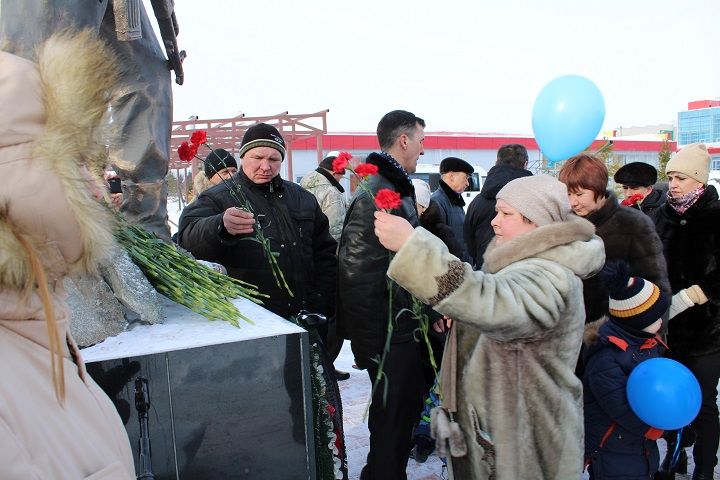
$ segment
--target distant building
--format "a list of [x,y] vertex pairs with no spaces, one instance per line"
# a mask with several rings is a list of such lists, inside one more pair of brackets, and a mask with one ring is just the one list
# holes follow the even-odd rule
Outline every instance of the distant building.
[[[425,141],[425,154],[417,162],[426,165],[439,165],[442,159],[449,156],[459,157],[488,171],[495,163],[497,151],[503,144],[514,143],[522,144],[527,148],[529,157],[529,169],[534,172],[546,170],[548,163],[544,163],[535,139],[531,136],[526,135],[470,133],[464,132],[426,132]],[[613,155],[620,165],[638,161],[658,167],[658,155],[664,143],[662,136],[652,135],[639,135],[634,138],[607,138],[593,143],[589,150],[597,150],[608,140],[613,140]],[[352,133],[337,133],[329,132],[321,137],[323,153],[334,150],[347,151],[361,160],[371,152],[379,150],[376,134],[372,132]],[[297,182],[309,171],[317,167],[317,138],[308,138],[292,142],[293,154],[292,180]],[[563,164],[559,162],[552,168],[552,174]],[[676,146],[674,141],[670,141],[670,149],[675,152]],[[286,178],[286,170],[282,170],[283,178]]]
[[720,144],[720,100],[700,100],[688,102],[688,109],[678,113],[678,147],[685,145],[695,143]]

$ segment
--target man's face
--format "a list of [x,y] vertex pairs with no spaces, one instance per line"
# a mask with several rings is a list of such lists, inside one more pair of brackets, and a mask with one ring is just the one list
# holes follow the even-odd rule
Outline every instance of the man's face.
[[643,199],[648,195],[649,195],[652,190],[652,186],[647,187],[639,186],[622,185],[622,187],[625,200],[635,194],[641,194]]
[[246,176],[254,183],[259,184],[263,184],[269,182],[278,175],[282,164],[282,156],[279,151],[273,148],[264,146],[254,148],[246,152],[242,159],[241,167]]
[[222,169],[214,175],[212,177],[209,182],[215,185],[220,183],[224,180],[228,180],[237,172],[237,168],[233,167],[228,167]]
[[469,175],[464,172],[448,172],[445,176],[445,180],[448,186],[454,191],[458,193],[461,193],[466,190],[469,185]]
[[408,173],[414,173],[416,170],[417,162],[420,155],[424,155],[424,139],[425,141],[424,128],[417,123],[414,130],[411,134],[402,134],[400,140],[404,153],[403,166]]

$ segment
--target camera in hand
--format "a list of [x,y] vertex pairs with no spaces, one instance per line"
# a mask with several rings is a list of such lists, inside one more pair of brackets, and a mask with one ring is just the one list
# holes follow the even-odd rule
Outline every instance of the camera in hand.
[[112,178],[108,180],[109,188],[110,193],[122,193],[121,180],[120,178],[116,177],[117,178]]

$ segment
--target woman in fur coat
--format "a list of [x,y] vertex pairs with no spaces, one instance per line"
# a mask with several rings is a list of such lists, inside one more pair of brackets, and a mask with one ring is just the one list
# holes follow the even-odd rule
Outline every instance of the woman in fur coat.
[[[720,375],[720,201],[715,187],[707,184],[711,159],[704,144],[693,144],[682,149],[667,163],[666,170],[669,181],[669,196],[656,219],[656,229],[663,243],[673,295],[668,333],[668,356],[682,363],[690,369],[699,381],[702,394],[701,410],[689,429],[685,429],[682,436],[692,435],[680,443],[684,446],[692,442],[692,436],[698,435],[693,450],[694,465],[693,480],[712,480],[720,438],[720,422],[718,417],[717,388]],[[674,479],[675,469],[666,458],[657,479]],[[685,461],[684,449],[681,454],[680,468]],[[668,451],[672,451],[675,443],[670,443]]]
[[97,175],[104,168],[106,136],[97,129],[107,109],[117,73],[112,54],[89,32],[74,36],[68,33],[53,36],[40,48],[37,64],[0,50],[0,347],[4,365],[0,372],[0,476],[5,479],[48,479],[52,478],[135,479],[133,460],[126,431],[111,401],[87,373],[78,349],[69,332],[69,313],[61,280],[71,272],[91,272],[114,243],[110,210],[97,201],[103,196]]
[[[573,372],[582,340],[584,321],[581,279],[598,271],[604,262],[603,246],[589,221],[570,215],[566,186],[546,174],[512,180],[497,195],[497,216],[491,221],[496,236],[487,250],[482,271],[474,271],[470,265],[449,254],[443,243],[421,227],[414,229],[400,218],[383,212],[376,212],[376,234],[385,248],[397,252],[387,273],[400,285],[441,313],[455,319],[446,350],[441,377],[443,408],[454,413],[458,426],[451,423],[452,478],[477,480],[558,479],[580,478],[583,459],[582,385]],[[432,424],[439,437],[438,450],[443,451],[445,445],[447,418],[436,413]]]

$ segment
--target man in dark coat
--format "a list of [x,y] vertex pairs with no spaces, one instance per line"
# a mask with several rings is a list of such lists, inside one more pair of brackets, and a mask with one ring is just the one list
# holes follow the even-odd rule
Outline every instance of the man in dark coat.
[[655,220],[659,208],[666,202],[667,191],[660,188],[653,188],[657,181],[657,171],[653,166],[643,162],[632,162],[625,165],[618,170],[613,177],[616,183],[622,185],[624,196],[623,205],[630,206],[639,210]]
[[[241,169],[231,180],[215,186],[205,191],[183,211],[179,223],[178,244],[191,252],[196,258],[219,263],[225,266],[230,276],[257,285],[259,290],[269,296],[264,302],[266,308],[284,318],[297,314],[302,309],[332,316],[335,293],[337,261],[335,255],[336,243],[329,234],[327,217],[323,214],[314,196],[295,183],[283,180],[279,174],[285,151],[285,142],[275,127],[265,124],[257,124],[248,129],[243,138],[240,151]],[[254,240],[254,225],[257,220],[270,244],[271,250],[279,254],[276,258],[293,296],[283,286],[279,286],[261,244]],[[238,202],[244,195],[253,213],[240,208]],[[230,187],[238,187],[241,195],[231,192]]]
[[528,163],[528,155],[525,147],[518,144],[505,144],[498,149],[496,164],[490,170],[479,195],[474,198],[468,208],[464,224],[464,238],[466,246],[474,264],[474,269],[479,269],[483,262],[483,255],[486,248],[494,236],[494,232],[490,222],[495,216],[496,195],[507,183],[514,179],[532,175],[526,168]]
[[[370,447],[366,464],[361,474],[361,479],[374,479],[401,480],[407,478],[405,472],[411,446],[411,431],[421,412],[423,395],[430,387],[424,367],[427,356],[424,345],[416,341],[414,333],[419,324],[412,314],[412,296],[393,282],[391,295],[386,274],[390,260],[390,252],[380,244],[374,232],[374,215],[376,211],[373,196],[381,189],[389,189],[400,194],[402,203],[391,211],[406,219],[414,226],[418,225],[414,188],[407,173],[414,173],[419,156],[424,153],[424,120],[407,111],[396,110],[388,113],[378,122],[377,133],[382,152],[369,154],[366,161],[379,167],[379,175],[370,177],[367,186],[372,195],[360,188],[352,200],[347,212],[339,246],[338,305],[338,333],[350,340],[357,365],[367,370],[371,381],[375,385],[378,374],[378,362],[388,341],[389,349],[383,368],[384,376],[374,393],[369,413]],[[387,307],[391,298],[390,312]]]
[[447,157],[441,161],[439,187],[431,196],[431,204],[429,209],[437,209],[436,215],[440,215],[442,222],[448,226],[461,248],[460,260],[470,262],[470,257],[463,236],[463,225],[465,220],[464,201],[461,194],[469,186],[469,178],[475,170],[468,162],[456,157]]

